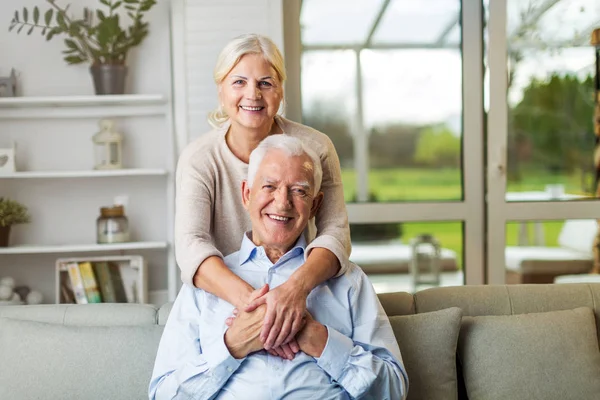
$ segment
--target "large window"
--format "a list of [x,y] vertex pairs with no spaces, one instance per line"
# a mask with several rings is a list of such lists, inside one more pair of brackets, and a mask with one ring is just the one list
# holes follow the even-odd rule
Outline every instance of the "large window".
[[297,62],[301,67],[302,121],[331,136],[341,160],[346,201],[353,232],[353,243],[393,241],[408,245],[420,234],[429,234],[440,240],[442,247],[461,253],[459,263],[467,283],[504,283],[513,255],[528,246],[553,253],[564,244],[560,238],[574,226],[594,230],[588,222],[600,216],[600,210],[593,198],[595,188],[593,116],[594,104],[593,90],[594,52],[589,43],[591,30],[600,26],[600,2],[593,0],[489,0],[475,1],[443,0],[413,1],[407,0],[302,0],[298,15],[300,50]]
[[549,2],[509,0],[507,4],[507,19],[506,24],[508,71],[508,88],[507,199],[513,201],[534,199],[539,200],[568,200],[584,197],[594,192],[593,146],[594,140],[593,126],[594,98],[593,94],[594,52],[590,47],[590,35],[593,28],[600,25],[600,2],[591,0],[566,0]]
[[[444,285],[481,282],[483,278],[475,268],[472,277],[465,277],[467,261],[481,265],[483,207],[477,193],[463,184],[467,180],[483,182],[481,152],[465,151],[469,148],[480,148],[482,140],[483,76],[481,63],[463,64],[464,52],[471,53],[471,60],[481,59],[481,40],[472,40],[481,34],[481,14],[481,6],[462,10],[461,0],[431,0],[424,2],[401,0],[304,0],[299,3],[300,78],[302,122],[330,135],[340,158],[345,198],[348,205],[353,245],[352,259],[372,274],[377,290],[416,290],[430,286],[413,281],[408,266],[415,262],[414,244],[429,240],[440,248],[441,277],[436,284]],[[476,123],[466,127],[463,123],[466,113],[472,113]],[[463,82],[464,71],[472,71],[470,82]],[[460,24],[465,15],[469,16],[467,24]],[[466,41],[462,39],[465,31],[470,32]]]
[[327,1],[308,0],[302,2],[301,18],[302,62],[302,114],[304,122],[328,134],[334,142],[342,165],[346,200],[350,202],[374,202],[437,200],[460,200],[463,196],[461,184],[462,91],[462,69],[460,41],[460,0],[439,0],[420,4],[410,1]]
[[515,0],[485,1],[486,14],[489,78],[486,94],[489,98],[489,117],[488,152],[490,160],[490,171],[488,185],[489,266],[490,282],[533,283],[553,282],[559,276],[589,272],[593,265],[593,241],[598,228],[595,220],[599,215],[597,203],[593,201],[595,170],[593,163],[595,138],[593,133],[595,53],[590,44],[591,31],[600,26],[600,3],[593,0],[525,1]]

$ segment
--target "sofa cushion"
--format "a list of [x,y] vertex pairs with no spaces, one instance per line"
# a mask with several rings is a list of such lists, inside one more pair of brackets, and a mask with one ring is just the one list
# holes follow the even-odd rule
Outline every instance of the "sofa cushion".
[[0,318],[0,399],[147,399],[147,390],[158,345],[163,328],[156,325],[140,326],[70,326],[5,318]]
[[518,399],[573,399],[588,400],[597,399],[600,392],[600,355],[593,311],[588,306],[569,310],[502,316],[490,316],[464,317],[459,338],[459,356],[469,400]]
[[409,386],[408,399],[445,399],[457,399],[457,393],[456,354],[457,342],[461,324],[462,311],[458,308],[450,308],[428,313],[403,316],[393,316],[389,318],[398,342],[409,379]]

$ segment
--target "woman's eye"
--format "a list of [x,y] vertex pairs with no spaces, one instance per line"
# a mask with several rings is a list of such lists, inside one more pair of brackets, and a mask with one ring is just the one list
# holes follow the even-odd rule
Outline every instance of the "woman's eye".
[[244,81],[242,80],[237,80],[232,83],[235,85],[240,85],[244,83]]
[[270,82],[266,81],[261,81],[260,84],[261,86],[268,87],[272,86],[272,84]]

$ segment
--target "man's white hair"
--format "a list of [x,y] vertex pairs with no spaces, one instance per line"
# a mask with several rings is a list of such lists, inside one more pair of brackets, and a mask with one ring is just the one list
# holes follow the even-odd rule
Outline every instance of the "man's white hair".
[[313,150],[309,148],[298,138],[283,134],[272,134],[261,141],[258,146],[250,154],[247,180],[249,188],[252,187],[256,174],[261,163],[268,151],[274,149],[282,151],[291,157],[296,156],[301,156],[305,154],[311,159],[313,166],[314,188],[313,195],[316,195],[320,189],[322,181],[322,169],[320,159]]

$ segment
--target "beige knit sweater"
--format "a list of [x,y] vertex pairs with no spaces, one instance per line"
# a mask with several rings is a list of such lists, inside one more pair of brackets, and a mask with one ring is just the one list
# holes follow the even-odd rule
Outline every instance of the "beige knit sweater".
[[[244,232],[251,230],[251,223],[241,199],[241,185],[247,174],[248,165],[237,158],[228,148],[224,137],[230,124],[226,124],[222,127],[211,131],[192,142],[186,147],[179,158],[176,175],[175,249],[177,262],[182,272],[183,283],[192,284],[193,277],[199,265],[207,258],[214,255],[222,257],[239,250]],[[315,220],[310,220],[306,233],[308,243],[307,252],[316,247],[327,248],[337,256],[342,267],[340,273],[345,273],[351,248],[347,214],[344,200],[339,160],[333,144],[326,135],[313,129],[278,116],[276,122],[285,134],[298,137],[318,154],[322,163],[324,200]]]

